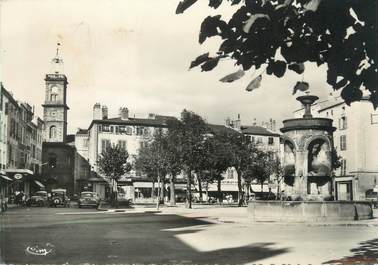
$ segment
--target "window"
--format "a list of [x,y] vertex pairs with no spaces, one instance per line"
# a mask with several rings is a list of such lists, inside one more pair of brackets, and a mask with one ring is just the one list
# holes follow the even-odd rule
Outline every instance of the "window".
[[274,138],[273,137],[269,137],[268,139],[268,143],[269,145],[273,145],[274,143]]
[[58,95],[56,94],[51,94],[50,97],[50,101],[57,101],[57,99]]
[[111,147],[111,143],[110,140],[106,139],[102,139],[101,144],[101,153],[104,153],[107,149]]
[[346,135],[341,135],[340,138],[340,150],[346,150]]
[[262,143],[262,137],[258,137],[257,140],[258,145],[260,143]]
[[118,143],[118,145],[121,149],[126,150],[127,150],[126,147],[126,141],[124,140],[119,140]]
[[56,168],[57,166],[57,155],[54,153],[49,153],[48,160],[48,164],[50,168]]
[[230,167],[227,171],[228,175],[227,173],[227,179],[233,179],[234,177],[234,170],[231,168]]
[[128,126],[126,129],[126,134],[128,135],[132,135],[132,127]]
[[371,124],[378,124],[378,114],[371,114]]
[[89,140],[88,139],[84,139],[83,142],[83,147],[87,148],[88,146]]
[[54,125],[50,127],[49,132],[49,138],[52,139],[56,138],[56,125],[55,127]]
[[102,131],[105,132],[110,132],[110,126],[108,125],[102,125]]
[[344,115],[344,117],[341,117],[339,120],[339,129],[342,130],[347,129],[347,119]]
[[137,127],[136,132],[137,135],[143,135],[143,129],[145,128],[141,127]]
[[346,160],[344,159],[342,159],[341,162],[340,172],[341,176],[345,176],[346,174]]

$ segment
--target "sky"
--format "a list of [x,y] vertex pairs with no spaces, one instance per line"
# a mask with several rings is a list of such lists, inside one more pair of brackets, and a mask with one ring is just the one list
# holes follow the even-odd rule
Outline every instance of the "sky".
[[[221,83],[218,79],[239,69],[232,60],[223,61],[212,72],[201,72],[199,67],[189,70],[190,62],[203,53],[216,51],[220,42],[220,38],[212,38],[201,45],[197,42],[201,22],[206,16],[219,14],[228,19],[237,7],[231,7],[227,4],[218,10],[211,9],[206,5],[209,1],[201,0],[183,14],[176,15],[175,10],[179,0],[64,0],[0,0],[0,80],[7,90],[11,91],[17,100],[27,102],[35,107],[36,114],[41,117],[45,91],[44,76],[51,71],[51,60],[55,55],[57,42],[61,43],[60,53],[64,61],[64,72],[68,78],[67,101],[70,108],[68,115],[68,133],[75,133],[78,128],[87,128],[91,122],[93,105],[97,102],[108,106],[110,118],[117,116],[119,107],[128,107],[131,116],[144,118],[150,113],[178,116],[184,108],[198,113],[210,123],[224,124],[227,117],[235,118],[240,114],[243,125],[251,125],[255,118],[258,124],[271,118],[276,120],[279,125],[282,120],[293,117],[293,112],[301,106],[292,94],[292,90],[297,81],[302,81],[302,76],[291,71],[282,78],[277,78],[264,74],[260,88],[250,92],[245,91],[247,84],[261,72],[250,70],[242,79],[231,83]],[[311,93],[320,96],[326,96],[330,89],[326,81],[325,67],[307,64],[303,79],[310,84]]]

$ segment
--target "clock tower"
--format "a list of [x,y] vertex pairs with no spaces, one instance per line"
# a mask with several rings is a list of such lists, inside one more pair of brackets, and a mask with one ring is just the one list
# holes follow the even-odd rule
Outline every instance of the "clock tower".
[[49,74],[46,74],[45,81],[45,100],[43,105],[44,113],[43,112],[45,126],[44,131],[44,142],[60,142],[62,143],[66,141],[67,131],[67,112],[68,108],[66,100],[67,78],[63,72],[63,61],[59,54],[59,42],[58,47],[56,52],[56,56],[52,59],[51,64],[51,69]]

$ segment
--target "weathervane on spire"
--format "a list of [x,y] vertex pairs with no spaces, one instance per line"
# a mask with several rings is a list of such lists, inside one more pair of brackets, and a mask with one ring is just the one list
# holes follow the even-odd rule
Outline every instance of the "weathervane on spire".
[[62,44],[59,42],[57,43],[56,54],[56,58],[58,58],[59,54],[59,46]]
[[60,53],[59,55],[61,43],[59,42],[57,42],[56,50],[56,54],[54,58],[52,59],[51,64],[52,68],[52,72],[56,74],[61,73],[63,73],[63,61],[60,57]]

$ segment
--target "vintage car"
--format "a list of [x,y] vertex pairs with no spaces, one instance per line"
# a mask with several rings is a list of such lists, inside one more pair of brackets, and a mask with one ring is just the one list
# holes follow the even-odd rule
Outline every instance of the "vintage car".
[[26,202],[26,206],[41,206],[39,207],[47,206],[48,204],[48,193],[45,191],[36,191]]
[[60,206],[69,207],[70,203],[70,200],[66,193],[66,189],[52,189],[51,192],[51,196],[49,200],[49,202],[50,206],[55,207]]
[[97,193],[85,191],[86,192],[81,192],[80,197],[78,202],[78,206],[79,208],[86,207],[98,207],[100,202],[100,199]]

